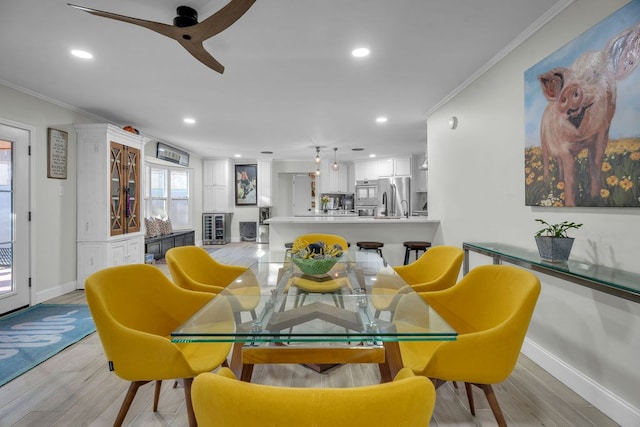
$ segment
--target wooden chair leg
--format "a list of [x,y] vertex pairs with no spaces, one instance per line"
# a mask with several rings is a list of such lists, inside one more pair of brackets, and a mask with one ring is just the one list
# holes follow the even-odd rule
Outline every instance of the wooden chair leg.
[[125,418],[133,400],[140,386],[141,386],[149,382],[147,381],[133,381],[130,385],[128,391],[122,404],[120,410],[114,423],[114,427],[120,427],[122,424]]
[[184,386],[185,400],[188,418],[188,423],[189,427],[197,427],[197,423],[194,412],[192,404],[191,395],[191,386],[194,378],[183,378]]
[[492,386],[488,384],[482,384],[478,386],[483,389],[483,390],[488,401],[491,409],[497,422],[499,427],[506,427],[507,425],[505,419],[501,410],[494,392]]
[[154,401],[153,408],[153,412],[157,412],[158,405],[161,388],[162,381],[160,380],[156,380],[155,384]]
[[476,415],[475,412],[474,401],[473,396],[472,385],[469,383],[465,382],[465,387],[468,400],[471,414],[474,416]]

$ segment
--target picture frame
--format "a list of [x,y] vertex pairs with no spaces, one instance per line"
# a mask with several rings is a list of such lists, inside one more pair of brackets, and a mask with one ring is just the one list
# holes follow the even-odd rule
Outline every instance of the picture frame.
[[535,64],[524,73],[525,101],[525,140],[524,161],[525,205],[554,208],[575,207],[640,207],[640,131],[638,111],[640,107],[640,68],[637,61],[629,60],[640,56],[640,47],[635,38],[640,31],[640,1],[632,1]]
[[48,128],[47,135],[47,177],[55,179],[67,179],[67,163],[68,133],[64,131],[52,128]]
[[234,169],[235,171],[234,175],[235,183],[235,206],[246,206],[257,205],[257,164],[236,164]]

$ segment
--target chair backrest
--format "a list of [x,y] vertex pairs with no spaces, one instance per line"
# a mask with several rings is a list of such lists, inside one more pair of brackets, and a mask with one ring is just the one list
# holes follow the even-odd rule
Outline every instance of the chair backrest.
[[247,269],[246,267],[226,265],[215,260],[203,247],[192,246],[173,247],[167,251],[165,257],[169,271],[174,282],[179,286],[186,289],[204,291],[219,292],[220,289],[207,289],[208,286],[214,287],[224,288],[243,272]]
[[295,246],[295,241],[301,240],[309,244],[321,241],[325,242],[329,246],[336,244],[340,245],[344,251],[348,250],[348,242],[341,236],[333,234],[311,233],[309,234],[304,234],[297,237],[294,242],[294,248]]
[[[171,368],[174,372],[179,372],[182,367],[185,372],[190,369],[179,348],[166,337],[203,305],[212,298],[212,294],[187,291],[176,286],[156,267],[143,264],[134,264],[109,268],[96,272],[88,277],[85,284],[85,291],[88,304],[107,358],[112,363],[114,372],[122,378],[132,381],[151,378],[159,378],[158,373],[167,373],[169,365],[174,364]],[[178,378],[181,376],[171,376],[167,378]]]
[[406,266],[397,266],[393,268],[407,283],[413,286],[419,292],[426,292],[442,290],[452,286],[457,282],[460,270],[464,257],[464,252],[460,247],[442,245],[440,246],[434,246],[429,249],[416,261]]
[[236,380],[230,370],[223,368],[217,374],[207,373],[197,376],[192,385],[192,397],[195,414],[199,425],[207,426],[218,425],[228,427],[263,426],[294,427],[342,427],[365,426],[369,427],[396,426],[428,426],[435,402],[435,391],[432,383],[427,378],[415,376],[407,369],[402,369],[393,382],[369,386],[350,388],[299,388],[259,385]]
[[441,374],[448,369],[455,373],[465,372],[457,377],[469,382],[490,384],[503,381],[512,371],[516,364],[540,291],[541,286],[538,278],[531,272],[514,266],[498,265],[485,265],[474,268],[454,286],[442,291],[421,293],[422,297],[459,333],[458,340],[443,343],[429,361],[427,371],[434,370],[439,371],[438,379],[453,379]]

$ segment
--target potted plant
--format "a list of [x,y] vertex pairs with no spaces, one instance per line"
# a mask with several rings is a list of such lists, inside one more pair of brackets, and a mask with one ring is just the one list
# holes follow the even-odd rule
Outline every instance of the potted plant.
[[534,220],[546,226],[535,234],[535,238],[540,256],[543,260],[553,262],[564,262],[568,260],[574,239],[568,236],[568,230],[573,229],[579,229],[584,224],[566,221],[555,224],[551,224],[541,219]]

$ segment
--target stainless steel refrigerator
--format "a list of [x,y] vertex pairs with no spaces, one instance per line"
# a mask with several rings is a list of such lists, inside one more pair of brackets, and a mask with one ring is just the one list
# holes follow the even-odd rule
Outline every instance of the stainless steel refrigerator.
[[389,178],[380,178],[378,182],[379,207],[378,205],[378,216],[390,216],[399,217],[411,215],[411,177],[391,177]]

